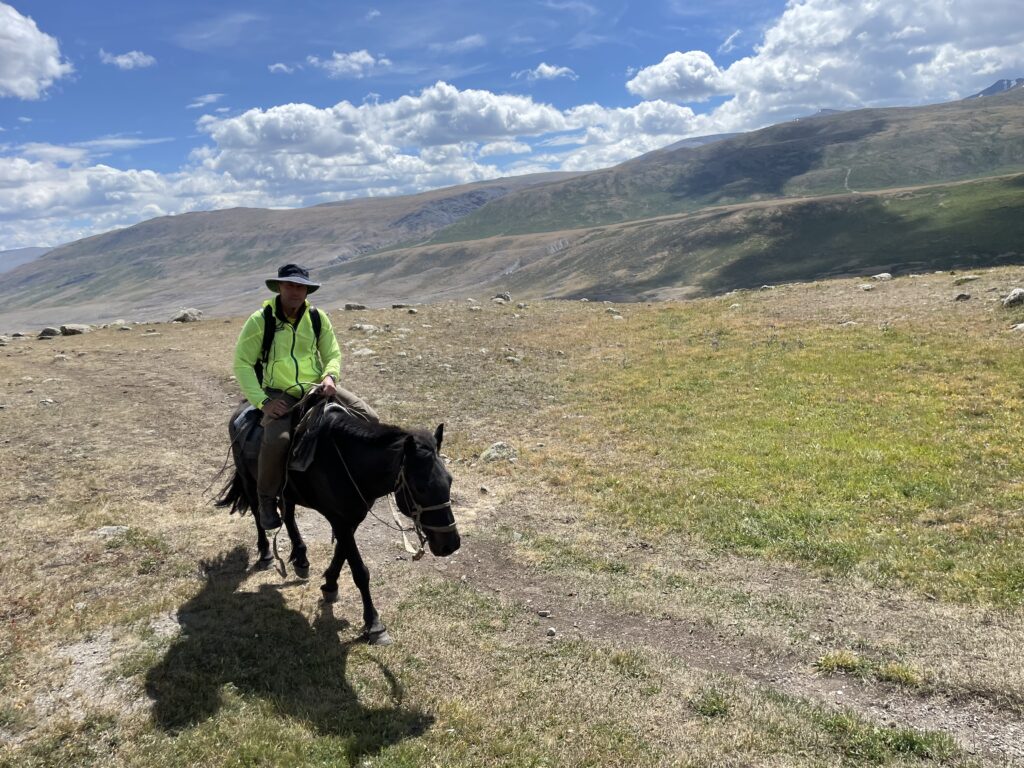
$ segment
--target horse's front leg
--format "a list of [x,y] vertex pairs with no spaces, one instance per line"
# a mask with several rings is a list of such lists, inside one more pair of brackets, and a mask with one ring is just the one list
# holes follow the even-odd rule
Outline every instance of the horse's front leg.
[[271,545],[265,530],[260,523],[258,514],[254,513],[252,516],[254,520],[257,530],[257,543],[259,559],[256,564],[256,568],[262,568],[267,566],[273,561],[273,555],[271,549]]
[[392,641],[373,604],[369,588],[369,571],[362,559],[356,543],[353,529],[346,534],[344,538],[339,537],[339,543],[344,542],[347,557],[352,574],[353,581],[360,593],[363,603],[364,623],[362,635],[371,645],[389,645]]
[[337,600],[338,592],[338,579],[346,558],[346,551],[335,529],[335,542],[334,553],[328,568],[323,572],[324,583],[321,587],[322,596],[325,603],[332,603]]
[[309,577],[309,562],[307,556],[307,548],[300,534],[295,518],[295,504],[287,499],[282,500],[283,521],[291,543],[291,553],[288,560],[293,566],[297,576],[304,579]]

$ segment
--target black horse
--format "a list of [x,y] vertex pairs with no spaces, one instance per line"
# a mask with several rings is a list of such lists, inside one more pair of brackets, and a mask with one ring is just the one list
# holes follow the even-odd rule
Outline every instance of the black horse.
[[[328,406],[320,420],[319,434],[312,460],[304,471],[290,470],[283,495],[282,517],[292,545],[290,560],[299,576],[307,577],[309,565],[305,546],[296,524],[294,511],[296,504],[315,509],[329,521],[336,540],[334,554],[321,587],[324,600],[330,603],[337,599],[339,573],[347,560],[363,603],[363,635],[371,642],[389,642],[389,638],[372,601],[369,589],[369,572],[361,557],[354,534],[376,499],[393,492],[401,512],[412,520],[421,545],[426,542],[434,556],[449,556],[458,550],[461,542],[449,501],[452,478],[439,454],[443,433],[443,424],[432,434],[426,431],[408,431],[392,425],[369,422]],[[244,402],[230,419],[229,428],[236,470],[215,504],[233,511],[258,510],[256,486],[257,457],[243,449],[240,431],[248,428],[238,419],[245,409]],[[266,533],[255,513],[260,559],[266,564],[272,557]]]

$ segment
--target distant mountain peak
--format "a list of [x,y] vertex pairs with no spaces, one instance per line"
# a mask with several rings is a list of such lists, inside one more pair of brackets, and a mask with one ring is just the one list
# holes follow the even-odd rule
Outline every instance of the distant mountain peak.
[[1010,90],[1024,88],[1024,78],[1017,78],[1015,79],[1000,79],[984,90],[967,98],[976,98],[1000,94]]

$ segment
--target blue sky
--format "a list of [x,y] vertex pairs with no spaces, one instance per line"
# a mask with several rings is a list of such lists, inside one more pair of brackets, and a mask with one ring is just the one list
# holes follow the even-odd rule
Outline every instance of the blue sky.
[[803,0],[752,2],[545,0],[489,4],[459,0],[346,3],[335,2],[145,3],[0,1],[0,250],[31,245],[53,245],[161,215],[236,206],[293,207],[365,195],[400,194],[516,173],[603,168],[686,137],[753,129],[827,108],[924,104],[968,96],[1000,78],[1024,76],[1024,39],[1017,0]]

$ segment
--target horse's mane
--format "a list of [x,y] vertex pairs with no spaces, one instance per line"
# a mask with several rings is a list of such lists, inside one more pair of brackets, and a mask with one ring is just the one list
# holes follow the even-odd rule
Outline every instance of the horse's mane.
[[398,426],[385,423],[368,421],[358,416],[354,416],[340,409],[331,409],[325,413],[325,424],[332,435],[340,437],[388,444],[396,442],[411,434],[417,437],[419,441],[431,444],[434,437],[424,430],[409,430]]

